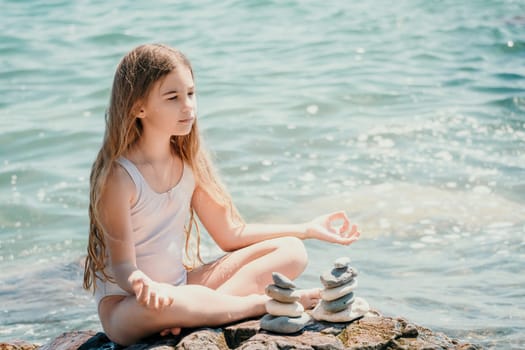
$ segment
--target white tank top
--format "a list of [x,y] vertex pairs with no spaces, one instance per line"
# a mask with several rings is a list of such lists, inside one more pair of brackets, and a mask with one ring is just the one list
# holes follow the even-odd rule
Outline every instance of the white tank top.
[[[126,158],[121,157],[117,161],[128,173],[134,182],[136,189],[136,201],[131,207],[131,219],[134,241],[137,267],[154,281],[168,283],[175,285],[185,284],[187,276],[183,263],[185,236],[185,225],[188,221],[190,203],[195,187],[195,180],[190,166],[183,162],[183,172],[178,184],[168,191],[163,193],[157,193],[150,187],[136,166]],[[116,284],[108,281],[103,282],[97,278],[95,297],[98,303],[105,295],[130,295]],[[106,272],[109,276],[113,276],[110,260],[107,258]]]

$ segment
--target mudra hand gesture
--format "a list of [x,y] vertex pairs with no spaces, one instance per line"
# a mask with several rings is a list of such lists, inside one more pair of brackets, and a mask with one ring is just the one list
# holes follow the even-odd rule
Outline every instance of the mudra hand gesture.
[[344,211],[336,212],[320,216],[307,223],[306,222],[305,238],[312,238],[333,243],[348,245],[359,239],[360,235],[356,225],[351,223]]

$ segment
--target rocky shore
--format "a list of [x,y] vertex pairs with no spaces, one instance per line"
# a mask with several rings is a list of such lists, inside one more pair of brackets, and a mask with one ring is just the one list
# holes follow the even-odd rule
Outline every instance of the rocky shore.
[[468,350],[481,349],[479,346],[449,338],[444,334],[413,324],[402,318],[394,318],[382,316],[376,311],[370,311],[364,317],[349,323],[332,323],[320,321],[311,321],[300,333],[285,335],[272,333],[260,329],[260,319],[249,320],[219,328],[205,328],[186,330],[180,336],[152,337],[127,347],[121,347],[109,341],[105,334],[91,331],[75,331],[62,334],[50,342],[41,346],[20,341],[0,344],[0,350],[139,350],[199,350],[203,349],[216,350],[238,349],[243,350],[268,349],[335,350],[344,349],[361,350],[400,349],[455,349]]

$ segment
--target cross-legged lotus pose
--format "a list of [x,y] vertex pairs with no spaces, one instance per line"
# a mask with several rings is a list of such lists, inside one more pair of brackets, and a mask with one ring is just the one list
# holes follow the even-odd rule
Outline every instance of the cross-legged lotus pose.
[[[320,216],[309,222],[297,224],[248,224],[243,221],[214,170],[207,154],[201,145],[197,124],[195,88],[191,64],[181,52],[163,45],[150,44],[136,47],[122,59],[116,71],[106,118],[106,129],[102,146],[92,167],[90,181],[90,228],[87,259],[85,265],[84,288],[94,290],[101,324],[108,337],[116,343],[127,345],[153,333],[176,334],[184,327],[215,326],[264,314],[267,298],[263,289],[272,281],[271,272],[280,272],[293,280],[302,273],[308,261],[302,239],[315,239],[347,245],[357,240],[359,235],[356,225],[351,225],[345,213],[338,212]],[[225,256],[207,264],[200,261],[197,217],[218,246],[226,252]],[[301,304],[310,309],[319,298],[319,290],[301,290]],[[337,229],[333,224],[336,220],[343,225]],[[197,236],[190,240],[192,231]]]

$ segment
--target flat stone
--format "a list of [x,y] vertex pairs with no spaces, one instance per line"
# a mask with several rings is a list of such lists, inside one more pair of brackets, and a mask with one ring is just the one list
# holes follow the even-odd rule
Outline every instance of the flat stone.
[[265,292],[266,295],[280,302],[287,303],[292,303],[300,299],[299,293],[295,289],[282,288],[273,284],[271,284],[266,287]]
[[354,303],[348,308],[342,311],[334,313],[327,312],[323,307],[321,302],[316,306],[312,312],[312,317],[319,321],[336,322],[349,322],[365,315],[370,309],[369,304],[362,298],[356,296]]
[[321,290],[321,298],[326,301],[331,301],[342,297],[348,294],[354,290],[357,286],[357,280],[355,279],[351,282],[346,284],[335,288],[327,289],[326,288]]
[[334,261],[334,267],[337,268],[345,268],[349,266],[351,261],[350,258],[346,257],[340,257]]
[[304,311],[304,307],[299,302],[287,303],[282,303],[275,300],[268,300],[265,305],[267,313],[274,316],[278,316],[299,317]]
[[350,293],[340,298],[330,301],[321,300],[322,307],[328,312],[335,313],[345,310],[354,302],[354,294],[355,293],[351,292]]
[[348,283],[358,275],[357,271],[351,267],[346,267],[342,268],[333,268],[331,271],[323,273],[320,277],[320,279],[325,288],[335,288]]
[[298,332],[304,328],[311,318],[308,314],[304,312],[298,317],[274,316],[267,314],[261,318],[260,323],[261,329],[272,332],[289,334]]
[[273,280],[275,285],[279,287],[287,289],[291,289],[296,288],[296,286],[294,282],[287,277],[282,274],[277,272],[273,272],[272,275]]

